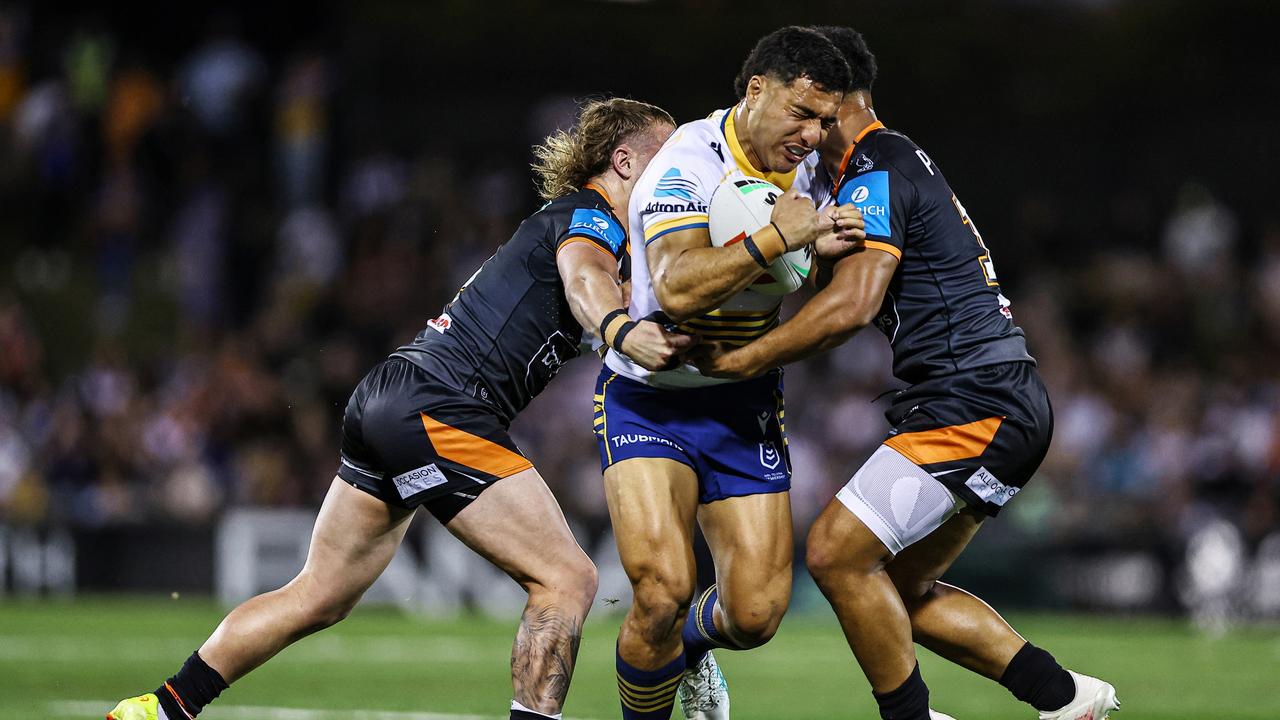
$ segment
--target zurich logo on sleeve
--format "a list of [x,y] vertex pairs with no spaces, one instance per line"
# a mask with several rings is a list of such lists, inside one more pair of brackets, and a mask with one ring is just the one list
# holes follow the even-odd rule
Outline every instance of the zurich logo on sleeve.
[[679,169],[673,167],[666,172],[655,185],[654,197],[673,197],[688,201],[696,201],[695,193],[697,188],[693,181],[682,177]]
[[569,234],[586,236],[599,240],[609,247],[612,252],[617,253],[622,246],[626,239],[624,230],[603,211],[589,208],[579,208],[574,211],[569,227]]
[[837,204],[853,204],[863,213],[867,235],[891,237],[889,172],[881,170],[855,176],[842,186],[837,197]]

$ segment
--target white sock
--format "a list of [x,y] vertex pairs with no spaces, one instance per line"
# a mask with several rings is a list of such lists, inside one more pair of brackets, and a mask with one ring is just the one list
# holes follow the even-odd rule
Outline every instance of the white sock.
[[551,715],[538,712],[530,709],[513,700],[511,704],[511,710],[516,710],[530,713],[553,720],[562,720],[562,713],[558,713]]

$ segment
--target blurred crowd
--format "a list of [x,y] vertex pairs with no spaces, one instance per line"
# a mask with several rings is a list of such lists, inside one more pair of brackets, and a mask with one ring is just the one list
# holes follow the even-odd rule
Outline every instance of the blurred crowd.
[[[349,394],[366,369],[416,332],[536,205],[526,154],[480,160],[426,142],[414,153],[388,147],[375,136],[338,132],[344,104],[342,79],[332,55],[308,46],[268,58],[240,36],[234,22],[213,23],[204,41],[171,66],[149,63],[93,24],[67,36],[52,62],[34,63],[20,13],[0,11],[0,490],[0,524],[89,527],[145,523],[211,524],[228,506],[316,506],[336,468],[340,421]],[[1228,521],[1252,544],[1280,526],[1280,222],[1242,222],[1229,202],[1189,176],[1175,197],[1138,196],[1104,207],[1112,236],[1063,239],[1073,200],[1011,189],[1004,208],[969,207],[979,227],[987,214],[1004,213],[1001,234],[985,233],[1015,312],[1050,387],[1057,420],[1053,447],[1038,477],[1001,520],[1005,532],[1039,544],[1175,546],[1207,518]],[[894,387],[887,344],[872,330],[843,348],[786,371],[797,524],[805,525],[885,435],[883,392]],[[578,359],[515,425],[515,434],[576,522],[598,534],[608,525],[590,419],[590,387],[597,360]],[[566,118],[564,99],[552,97],[538,110],[547,129]]]

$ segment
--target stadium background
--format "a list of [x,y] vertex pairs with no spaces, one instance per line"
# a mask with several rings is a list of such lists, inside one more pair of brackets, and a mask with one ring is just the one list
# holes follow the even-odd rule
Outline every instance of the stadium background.
[[[309,10],[244,3],[105,10],[89,4],[8,3],[0,7],[0,594],[37,599],[0,601],[0,661],[22,665],[61,611],[114,618],[121,607],[201,617],[152,674],[169,672],[218,615],[215,607],[100,600],[103,591],[152,598],[207,596],[217,591],[219,530],[231,513],[249,508],[313,512],[334,473],[341,408],[365,369],[419,329],[537,204],[528,168],[530,146],[572,116],[578,98],[621,93],[662,105],[683,122],[732,103],[731,78],[756,37],[783,23],[848,23],[865,33],[882,67],[874,94],[881,118],[929,150],[981,228],[1052,393],[1058,423],[1053,446],[1038,478],[999,521],[991,523],[952,576],[1003,607],[1080,612],[1082,628],[1244,644],[1211,646],[1250,678],[1280,664],[1273,622],[1280,614],[1280,226],[1273,196],[1280,67],[1273,54],[1280,9],[1275,3],[1062,1],[752,4],[733,2],[456,2],[328,5]],[[877,396],[894,386],[885,342],[872,331],[840,350],[788,370],[788,427],[796,474],[793,497],[798,535],[886,431]],[[577,360],[515,424],[515,435],[556,492],[584,544],[607,556],[607,518],[590,424],[591,359]],[[827,643],[835,627],[801,571],[794,620]],[[425,559],[440,536],[423,523],[410,548]],[[1174,618],[1119,626],[1097,612]],[[1069,641],[1076,614],[1041,621]],[[601,606],[594,632],[605,643],[617,621]],[[506,638],[506,624],[473,619],[474,632]],[[1253,716],[1280,717],[1274,696]],[[864,701],[861,681],[846,672],[849,692]],[[828,660],[849,670],[837,641]],[[430,707],[478,712],[484,703]]]

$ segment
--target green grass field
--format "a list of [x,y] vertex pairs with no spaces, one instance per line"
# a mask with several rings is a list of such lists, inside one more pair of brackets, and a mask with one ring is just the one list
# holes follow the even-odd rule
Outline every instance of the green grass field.
[[[454,621],[422,620],[386,610],[360,609],[349,619],[331,630],[306,639],[236,685],[201,716],[208,719],[353,720],[450,720],[504,718],[510,694],[507,666],[513,623],[467,618]],[[119,697],[152,688],[174,671],[220,619],[222,610],[207,600],[178,599],[96,598],[70,602],[0,601],[0,718],[100,718]],[[1250,628],[1217,640],[1199,637],[1176,620],[1026,614],[1012,619],[1025,634],[1068,664],[1108,678],[1117,685],[1124,707],[1117,720],[1280,719],[1280,628]],[[789,619],[771,645],[748,653],[718,653],[732,689],[734,718],[878,718],[874,704],[831,615],[817,613]],[[995,684],[973,676],[921,650],[922,667],[936,707],[963,720],[1033,719],[1035,715]],[[603,612],[588,625],[568,705],[568,718],[618,718],[613,676],[613,645],[618,619]]]

